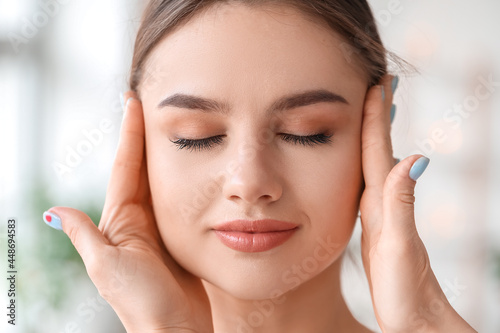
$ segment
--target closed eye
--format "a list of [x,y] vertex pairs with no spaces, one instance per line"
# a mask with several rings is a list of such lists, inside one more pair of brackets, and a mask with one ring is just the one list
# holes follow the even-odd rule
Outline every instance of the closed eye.
[[217,136],[201,139],[180,139],[171,142],[177,145],[178,150],[186,148],[189,150],[198,151],[196,150],[211,149],[214,145],[222,143],[222,135]]
[[284,133],[282,134],[281,135],[283,140],[289,142],[296,144],[300,144],[306,146],[313,146],[319,144],[324,144],[331,143],[332,139],[332,135],[325,135],[324,133],[320,133],[312,135],[306,136],[298,136],[290,134],[286,134]]
[[[187,148],[185,149],[192,151],[200,151],[206,149],[210,149],[217,145],[222,144],[224,135],[220,135],[202,139],[188,139],[182,138],[171,142],[177,145],[178,150]],[[322,144],[328,144],[332,142],[332,135],[328,135],[321,133],[305,136],[300,136],[284,133],[280,133],[281,138],[286,142],[298,145],[309,146],[309,147]]]

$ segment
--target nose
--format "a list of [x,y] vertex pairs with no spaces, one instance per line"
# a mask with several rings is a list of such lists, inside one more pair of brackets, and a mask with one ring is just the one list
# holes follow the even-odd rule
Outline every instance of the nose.
[[241,147],[238,151],[236,159],[233,156],[234,166],[226,179],[223,188],[223,193],[226,199],[242,204],[251,205],[270,203],[278,200],[282,194],[282,188],[280,176],[277,170],[279,167],[277,161],[273,160],[271,153],[268,149],[261,147],[253,146],[255,147]]

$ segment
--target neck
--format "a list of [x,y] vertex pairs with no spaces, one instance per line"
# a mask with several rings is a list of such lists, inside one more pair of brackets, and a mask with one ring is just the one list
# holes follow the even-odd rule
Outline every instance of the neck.
[[288,292],[276,299],[262,300],[244,300],[236,298],[208,282],[203,281],[206,290],[210,300],[214,325],[214,333],[232,333],[297,332],[371,332],[354,319],[341,295],[340,276],[341,258],[317,276],[301,285],[294,290]]

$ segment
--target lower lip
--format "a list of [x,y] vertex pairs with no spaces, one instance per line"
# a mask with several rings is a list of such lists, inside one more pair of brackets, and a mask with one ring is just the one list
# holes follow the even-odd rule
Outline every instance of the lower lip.
[[284,243],[293,235],[297,228],[288,230],[269,232],[255,233],[251,233],[236,231],[227,231],[215,230],[216,235],[223,244],[234,250],[242,252],[263,252],[274,248]]

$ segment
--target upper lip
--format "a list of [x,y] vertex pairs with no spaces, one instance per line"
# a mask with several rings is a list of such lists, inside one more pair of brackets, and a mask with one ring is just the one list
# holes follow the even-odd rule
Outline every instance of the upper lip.
[[270,219],[262,219],[260,220],[236,220],[222,223],[214,227],[214,230],[221,231],[234,231],[252,233],[261,233],[270,232],[285,231],[294,229],[298,227],[298,225],[290,222],[288,222]]

